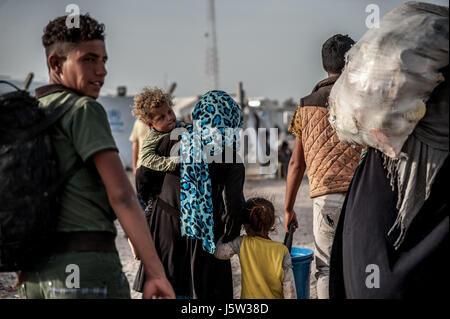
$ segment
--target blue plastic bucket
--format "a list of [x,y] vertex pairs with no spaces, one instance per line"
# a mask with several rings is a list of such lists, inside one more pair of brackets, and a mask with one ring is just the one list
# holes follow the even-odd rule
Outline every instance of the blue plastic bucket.
[[291,250],[291,256],[293,267],[293,271],[294,275],[297,294],[297,299],[309,299],[310,293],[310,266],[314,256],[314,252],[310,249],[292,246]]

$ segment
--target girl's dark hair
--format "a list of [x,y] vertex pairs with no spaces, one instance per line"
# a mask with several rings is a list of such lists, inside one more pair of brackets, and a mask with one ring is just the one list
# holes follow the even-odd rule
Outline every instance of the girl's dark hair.
[[104,32],[105,28],[104,24],[100,23],[96,20],[90,17],[88,13],[79,16],[79,27],[68,28],[66,24],[67,16],[61,16],[50,21],[44,29],[44,33],[42,37],[42,43],[46,50],[47,57],[51,53],[56,45],[67,43],[71,43],[75,44],[80,42],[94,40],[104,40]]
[[261,198],[252,198],[246,201],[246,205],[249,215],[248,223],[244,224],[245,232],[250,236],[266,236],[269,232],[274,230],[275,216],[275,210],[273,204],[269,201],[265,199]]

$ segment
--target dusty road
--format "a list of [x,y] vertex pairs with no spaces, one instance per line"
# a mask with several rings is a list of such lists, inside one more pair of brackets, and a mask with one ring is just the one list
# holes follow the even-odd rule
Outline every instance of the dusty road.
[[[257,196],[271,200],[274,204],[276,211],[278,217],[276,221],[276,230],[270,235],[271,239],[282,242],[284,238],[285,232],[282,226],[282,220],[285,191],[285,180],[281,180],[257,175],[250,172],[246,179],[244,192],[246,198]],[[312,202],[308,195],[309,191],[307,180],[305,178],[300,189],[297,198],[295,208],[300,225],[299,229],[294,234],[293,246],[298,246],[313,249],[312,218]],[[116,221],[118,232],[116,243],[123,266],[123,270],[127,277],[131,288],[139,263],[133,259],[132,255],[122,229]],[[15,273],[0,273],[0,299],[9,299],[18,298],[17,292],[10,288],[15,279]],[[234,292],[234,298],[240,298],[240,271],[239,260],[236,255],[232,260]],[[315,279],[312,274],[314,270],[314,261],[311,266],[311,278],[310,298],[316,298]],[[131,290],[132,299],[141,299],[141,294]],[[131,173],[129,175],[130,180],[133,178]]]

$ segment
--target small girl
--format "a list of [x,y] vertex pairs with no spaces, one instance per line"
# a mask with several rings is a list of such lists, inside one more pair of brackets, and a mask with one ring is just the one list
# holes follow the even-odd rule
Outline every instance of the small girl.
[[244,225],[247,235],[239,236],[232,241],[225,243],[220,239],[216,247],[215,257],[221,259],[229,259],[235,254],[239,254],[241,269],[241,299],[296,299],[297,297],[291,259],[288,249],[281,243],[270,240],[268,233],[273,230],[275,219],[274,207],[272,203],[262,198],[251,198],[246,203],[249,214],[249,223]]

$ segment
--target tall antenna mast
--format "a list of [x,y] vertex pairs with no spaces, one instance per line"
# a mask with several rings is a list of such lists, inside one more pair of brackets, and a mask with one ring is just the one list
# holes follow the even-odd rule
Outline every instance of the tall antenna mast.
[[207,90],[213,90],[219,88],[219,79],[218,56],[217,43],[216,32],[215,11],[215,7],[214,0],[208,0],[208,31],[205,35],[206,39],[206,86]]

